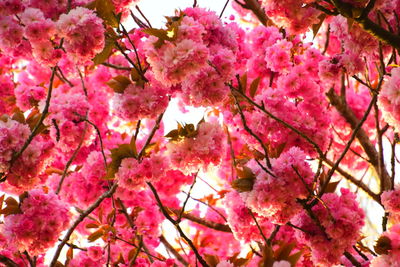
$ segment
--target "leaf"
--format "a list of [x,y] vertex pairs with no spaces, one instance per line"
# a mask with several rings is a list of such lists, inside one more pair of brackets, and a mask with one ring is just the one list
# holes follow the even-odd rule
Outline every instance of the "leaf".
[[119,23],[118,22],[116,17],[115,16],[115,8],[112,1],[110,0],[96,0],[96,12],[99,17],[105,22],[105,24],[115,28],[117,28]]
[[176,129],[175,129],[171,131],[164,136],[172,140],[178,140],[179,138],[179,131]]
[[299,251],[294,254],[293,254],[287,258],[287,262],[288,260],[291,264],[291,266],[296,266],[297,263],[301,256],[303,252],[302,250],[300,251]]
[[248,167],[244,166],[240,168],[236,168],[237,176],[240,178],[251,179],[255,179],[255,176],[251,169]]
[[265,246],[263,249],[263,256],[261,261],[259,262],[259,266],[262,267],[272,267],[272,266],[274,262],[273,255],[273,251],[271,247],[269,246]]
[[70,247],[67,252],[66,255],[66,257],[68,261],[73,259],[73,249],[74,248]]
[[19,204],[14,198],[10,197],[8,197],[5,201],[5,202],[7,205],[8,206],[18,206]]
[[295,246],[295,243],[287,243],[282,245],[274,252],[276,261],[277,260],[286,260],[289,256],[291,252]]
[[334,193],[337,187],[340,182],[340,180],[338,181],[329,183],[326,188],[325,193]]
[[103,50],[93,58],[93,61],[95,65],[96,65],[100,64],[104,62],[111,56],[112,52],[115,47],[115,43],[117,39],[117,35],[115,33],[113,29],[107,29],[106,33],[105,34],[105,44]]
[[3,194],[0,198],[0,211],[2,208],[5,196],[5,194]]
[[125,263],[122,253],[120,253],[116,262],[115,261],[113,266],[118,266],[121,262],[121,264],[125,264]]
[[6,203],[6,207],[5,208],[0,210],[0,214],[4,214],[6,216],[14,214],[21,214],[22,212],[19,206],[19,204],[14,198],[10,197],[8,197],[4,202]]
[[245,94],[247,89],[247,73],[246,73],[240,77],[240,83],[239,90],[241,90],[243,94]]
[[111,223],[115,215],[115,209],[113,209],[107,216],[107,222],[110,223]]
[[348,31],[350,32],[352,27],[354,23],[354,19],[350,18],[347,17],[346,20],[347,18]]
[[130,146],[133,153],[134,157],[137,157],[138,153],[137,152],[136,142],[135,135],[132,135],[130,142]]
[[178,36],[178,29],[184,16],[184,15],[183,11],[179,16],[171,17],[166,17],[167,21],[167,29],[156,29],[154,28],[142,29],[142,32],[146,33],[146,34],[154,36],[158,38],[157,42],[154,43],[155,48],[159,48],[163,45],[165,41],[170,41],[172,42],[176,40]]
[[137,249],[135,248],[134,248],[130,250],[128,254],[128,260],[130,261],[134,258],[137,253]]
[[17,121],[23,124],[25,124],[26,123],[24,115],[19,109],[18,111],[17,111],[13,114],[12,119],[13,120]]
[[205,254],[204,257],[206,262],[212,267],[213,267],[217,266],[220,261],[218,256],[216,255]]
[[136,156],[130,144],[122,144],[117,147],[118,148],[112,149],[111,150],[111,158],[112,160],[110,164],[108,165],[107,172],[106,176],[103,178],[108,179],[113,179],[115,175],[115,174],[118,170],[121,163],[123,159],[128,158],[135,158]]
[[93,228],[97,228],[101,226],[97,223],[89,223],[85,225],[85,228],[89,228],[87,229]]
[[257,90],[261,80],[261,77],[257,77],[259,78],[254,79],[251,84],[250,86],[249,93],[253,99],[256,94]]
[[102,229],[100,229],[96,231],[88,236],[88,238],[87,238],[89,242],[93,242],[98,239],[102,237],[104,234],[104,230]]
[[255,179],[256,178],[240,178],[235,180],[234,180],[231,185],[232,187],[233,188],[239,192],[248,192],[252,190],[254,185]]
[[108,86],[114,90],[114,92],[122,94],[124,91],[131,83],[130,79],[128,77],[121,75],[117,75],[119,76],[114,77],[106,83]]
[[[29,126],[32,132],[36,125],[39,121],[42,114],[38,111],[37,112],[33,112],[27,117],[26,122]],[[41,123],[36,132],[36,135],[42,132],[48,128],[48,127]],[[48,115],[47,113],[45,117],[49,116]]]
[[318,16],[319,22],[315,24],[312,25],[313,36],[313,40],[315,38],[323,23],[327,16],[324,12],[323,14],[322,14]]
[[154,43],[154,47],[156,48],[160,48],[164,43],[166,40],[170,41],[174,40],[168,36],[168,31],[163,29],[159,29],[149,28],[147,29],[142,29],[142,33],[143,32],[152,36],[154,36],[158,38],[157,42]]
[[281,144],[280,144],[276,147],[274,148],[268,147],[268,151],[270,158],[278,158],[284,150],[285,146],[286,146],[286,142]]
[[20,195],[19,196],[19,203],[22,203],[29,195],[27,191],[26,191]]

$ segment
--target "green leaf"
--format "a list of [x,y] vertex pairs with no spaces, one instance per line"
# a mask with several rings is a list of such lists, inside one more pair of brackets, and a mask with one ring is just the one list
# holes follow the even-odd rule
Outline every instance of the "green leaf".
[[303,252],[302,250],[300,251],[299,251],[294,254],[293,254],[287,258],[287,262],[288,260],[291,264],[291,266],[296,266],[297,263],[301,256]]
[[239,192],[248,192],[252,190],[254,185],[255,179],[253,178],[241,178],[234,180],[231,185],[233,186],[231,187],[233,188]]
[[112,1],[110,0],[96,0],[96,11],[98,16],[108,25],[112,27],[117,28],[118,26],[118,21],[116,17],[115,8]]
[[244,166],[240,168],[236,168],[237,175],[239,178],[254,179],[256,178],[254,174],[251,169],[245,166]]
[[25,124],[26,123],[25,118],[23,113],[18,109],[14,114],[13,113],[12,120],[13,120],[17,121],[23,124]]
[[115,77],[114,77],[106,83],[108,86],[114,90],[114,92],[122,94],[126,88],[127,87],[131,84],[131,82],[129,78],[125,76],[119,75]]
[[295,246],[295,243],[287,243],[282,245],[274,252],[276,261],[277,260],[286,260],[289,256],[291,252]]
[[112,149],[111,150],[111,158],[112,160],[108,167],[106,176],[103,178],[108,179],[113,179],[115,176],[115,174],[118,170],[123,159],[128,158],[135,158],[136,156],[130,144],[122,144],[117,147],[118,148]]
[[135,135],[132,135],[130,142],[130,146],[133,154],[135,158],[138,154],[137,151],[136,142]]
[[93,58],[93,61],[95,65],[96,65],[100,64],[104,62],[111,56],[112,52],[115,47],[115,43],[117,39],[117,36],[114,31],[115,30],[109,29],[106,31],[105,38],[105,45],[102,51]]
[[96,231],[95,232],[88,236],[88,238],[87,238],[89,242],[93,242],[98,239],[102,237],[104,234],[104,230],[102,229],[100,229]]

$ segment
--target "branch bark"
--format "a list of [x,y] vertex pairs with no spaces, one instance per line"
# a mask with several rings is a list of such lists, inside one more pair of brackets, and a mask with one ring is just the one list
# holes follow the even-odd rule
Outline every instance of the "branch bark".
[[56,266],[57,260],[60,255],[62,249],[67,242],[74,231],[79,224],[90,214],[101,204],[104,199],[109,197],[114,194],[118,186],[118,184],[116,183],[112,185],[112,186],[109,190],[104,193],[90,206],[82,213],[80,215],[75,221],[71,227],[68,230],[65,236],[62,241],[58,246],[51,262],[49,266],[52,267]]
[[[374,146],[371,142],[366,132],[361,128],[357,133],[356,137],[363,148],[369,159],[371,164],[374,168],[380,175],[382,185],[382,189],[385,190],[391,189],[391,180],[386,168],[382,166],[380,174],[379,169],[379,156]],[[343,100],[339,95],[338,96],[332,87],[327,94],[326,94],[330,102],[350,125],[353,130],[356,128],[359,123],[358,119],[355,115],[353,111]]]
[[[232,232],[231,228],[228,225],[214,222],[206,220],[189,213],[184,213],[183,212],[182,217],[196,223],[207,227],[218,231],[230,233]],[[167,208],[177,215],[181,214],[180,213],[180,210],[172,208]]]

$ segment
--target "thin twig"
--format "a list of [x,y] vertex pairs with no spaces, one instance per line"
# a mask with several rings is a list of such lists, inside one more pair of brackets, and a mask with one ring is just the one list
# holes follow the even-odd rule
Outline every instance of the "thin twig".
[[195,246],[191,239],[188,238],[179,225],[169,214],[163,205],[154,186],[149,182],[147,182],[147,184],[150,188],[153,193],[154,196],[161,211],[167,220],[168,220],[175,226],[178,231],[180,235],[187,243],[195,254],[197,259],[201,264],[204,267],[210,267],[207,263],[202,257]]
[[57,247],[56,251],[51,262],[49,266],[51,267],[55,267],[56,265],[57,260],[60,255],[62,249],[67,242],[74,231],[79,224],[101,204],[103,200],[113,195],[116,190],[118,186],[117,182],[116,184],[113,184],[111,188],[100,196],[97,200],[84,211],[80,215],[74,222],[70,228],[68,230],[62,241]]
[[176,250],[165,238],[162,234],[159,238],[161,242],[165,247],[167,250],[173,254],[175,258],[185,266],[188,266],[188,263]]
[[50,76],[49,88],[45,104],[45,106],[41,115],[38,121],[32,131],[30,135],[22,147],[18,152],[14,154],[10,163],[10,171],[14,162],[19,158],[29,145],[32,141],[43,122],[48,113],[50,105],[51,95],[52,97],[53,84],[56,71],[57,67],[53,67],[51,77]]

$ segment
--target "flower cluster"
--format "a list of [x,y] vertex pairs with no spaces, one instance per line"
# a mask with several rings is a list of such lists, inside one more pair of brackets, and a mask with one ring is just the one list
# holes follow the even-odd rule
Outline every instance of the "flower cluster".
[[400,130],[400,68],[394,68],[391,72],[391,76],[388,80],[383,86],[378,99],[378,103],[383,112],[383,116],[386,122],[393,126],[398,133]]
[[57,22],[57,26],[58,34],[65,39],[65,48],[69,55],[73,56],[74,60],[80,62],[84,62],[93,58],[98,53],[102,51],[105,41],[104,34],[105,30],[101,19],[97,17],[93,11],[82,7],[77,7],[69,12],[68,14],[62,14]]
[[296,236],[297,240],[311,248],[313,262],[322,266],[331,266],[334,264],[338,264],[341,256],[345,251],[351,249],[352,245],[359,239],[361,229],[364,224],[365,213],[359,206],[355,198],[355,194],[351,193],[348,189],[342,188],[340,197],[334,193],[324,194],[322,198],[323,204],[319,202],[311,209],[313,213],[319,221],[318,223],[308,215],[305,209],[293,219],[292,223],[305,231],[296,231]]
[[168,105],[168,98],[167,94],[169,89],[153,79],[149,83],[145,83],[143,87],[135,83],[128,85],[122,94],[116,92],[113,99],[113,105],[116,115],[121,118],[128,121],[134,121],[143,118],[154,118],[165,110]]
[[146,181],[156,181],[163,177],[168,169],[168,158],[164,157],[160,155],[152,155],[148,158],[144,158],[141,162],[134,158],[129,158],[123,159],[116,175],[120,186],[129,190],[135,190],[140,188],[144,186]]
[[389,217],[393,224],[395,224],[400,223],[400,189],[396,188],[395,190],[387,191],[383,192],[381,196],[381,200],[386,212],[388,212],[390,217]]
[[296,147],[293,147],[286,152],[281,154],[279,158],[271,162],[273,169],[274,176],[263,172],[258,166],[258,171],[255,172],[256,178],[253,188],[250,192],[242,193],[246,204],[251,209],[261,215],[268,218],[272,223],[279,224],[285,224],[296,214],[302,210],[301,206],[297,203],[297,199],[302,199],[306,198],[311,187],[313,177],[313,173],[310,167],[306,161],[306,156],[302,150]]
[[395,224],[397,225],[392,226],[388,231],[384,232],[377,242],[375,249],[380,255],[371,261],[371,267],[385,267],[398,266],[400,259],[400,224]]
[[18,152],[22,147],[26,140],[30,134],[30,130],[28,125],[23,124],[11,119],[12,118],[5,117],[0,120],[0,172],[7,172],[10,166],[10,162],[14,154]]
[[69,223],[69,213],[67,207],[59,200],[58,196],[53,193],[46,194],[41,190],[36,189],[28,192],[28,196],[20,204],[22,213],[6,216],[4,224],[4,232],[9,243],[17,245],[20,252],[27,251],[32,256],[38,255],[45,252],[49,248],[53,246],[57,240],[61,231],[65,230]]
[[150,37],[146,45],[146,52],[147,60],[151,65],[157,79],[162,83],[166,85],[182,85],[182,98],[186,104],[197,106],[218,105],[225,99],[229,88],[225,85],[233,76],[233,72],[237,49],[238,46],[235,32],[232,27],[224,26],[221,21],[215,13],[201,8],[188,8],[183,11],[179,23],[175,28],[173,40],[166,41],[158,47],[159,40],[154,37]]
[[302,6],[307,2],[311,1],[305,1],[291,0],[287,1],[271,0],[261,0],[262,5],[265,9],[266,14],[279,26],[288,29],[290,33],[294,34],[301,33],[307,30],[310,25],[318,23],[318,17],[321,13],[321,12],[311,7],[306,8]]
[[225,148],[225,141],[223,129],[215,118],[214,118],[208,122],[199,123],[197,133],[194,137],[187,137],[182,140],[171,142],[167,144],[167,152],[173,167],[180,170],[185,173],[189,173],[198,171],[200,167],[206,169],[210,164],[215,165],[220,164],[223,152]]
[[50,136],[60,149],[65,152],[70,151],[76,148],[82,138],[82,135],[86,135],[85,140],[88,141],[90,134],[90,128],[86,129],[86,125],[83,121],[91,106],[85,98],[83,90],[80,86],[71,87],[65,84],[59,86],[52,97],[49,110],[51,115],[46,118],[45,123],[50,126]]

